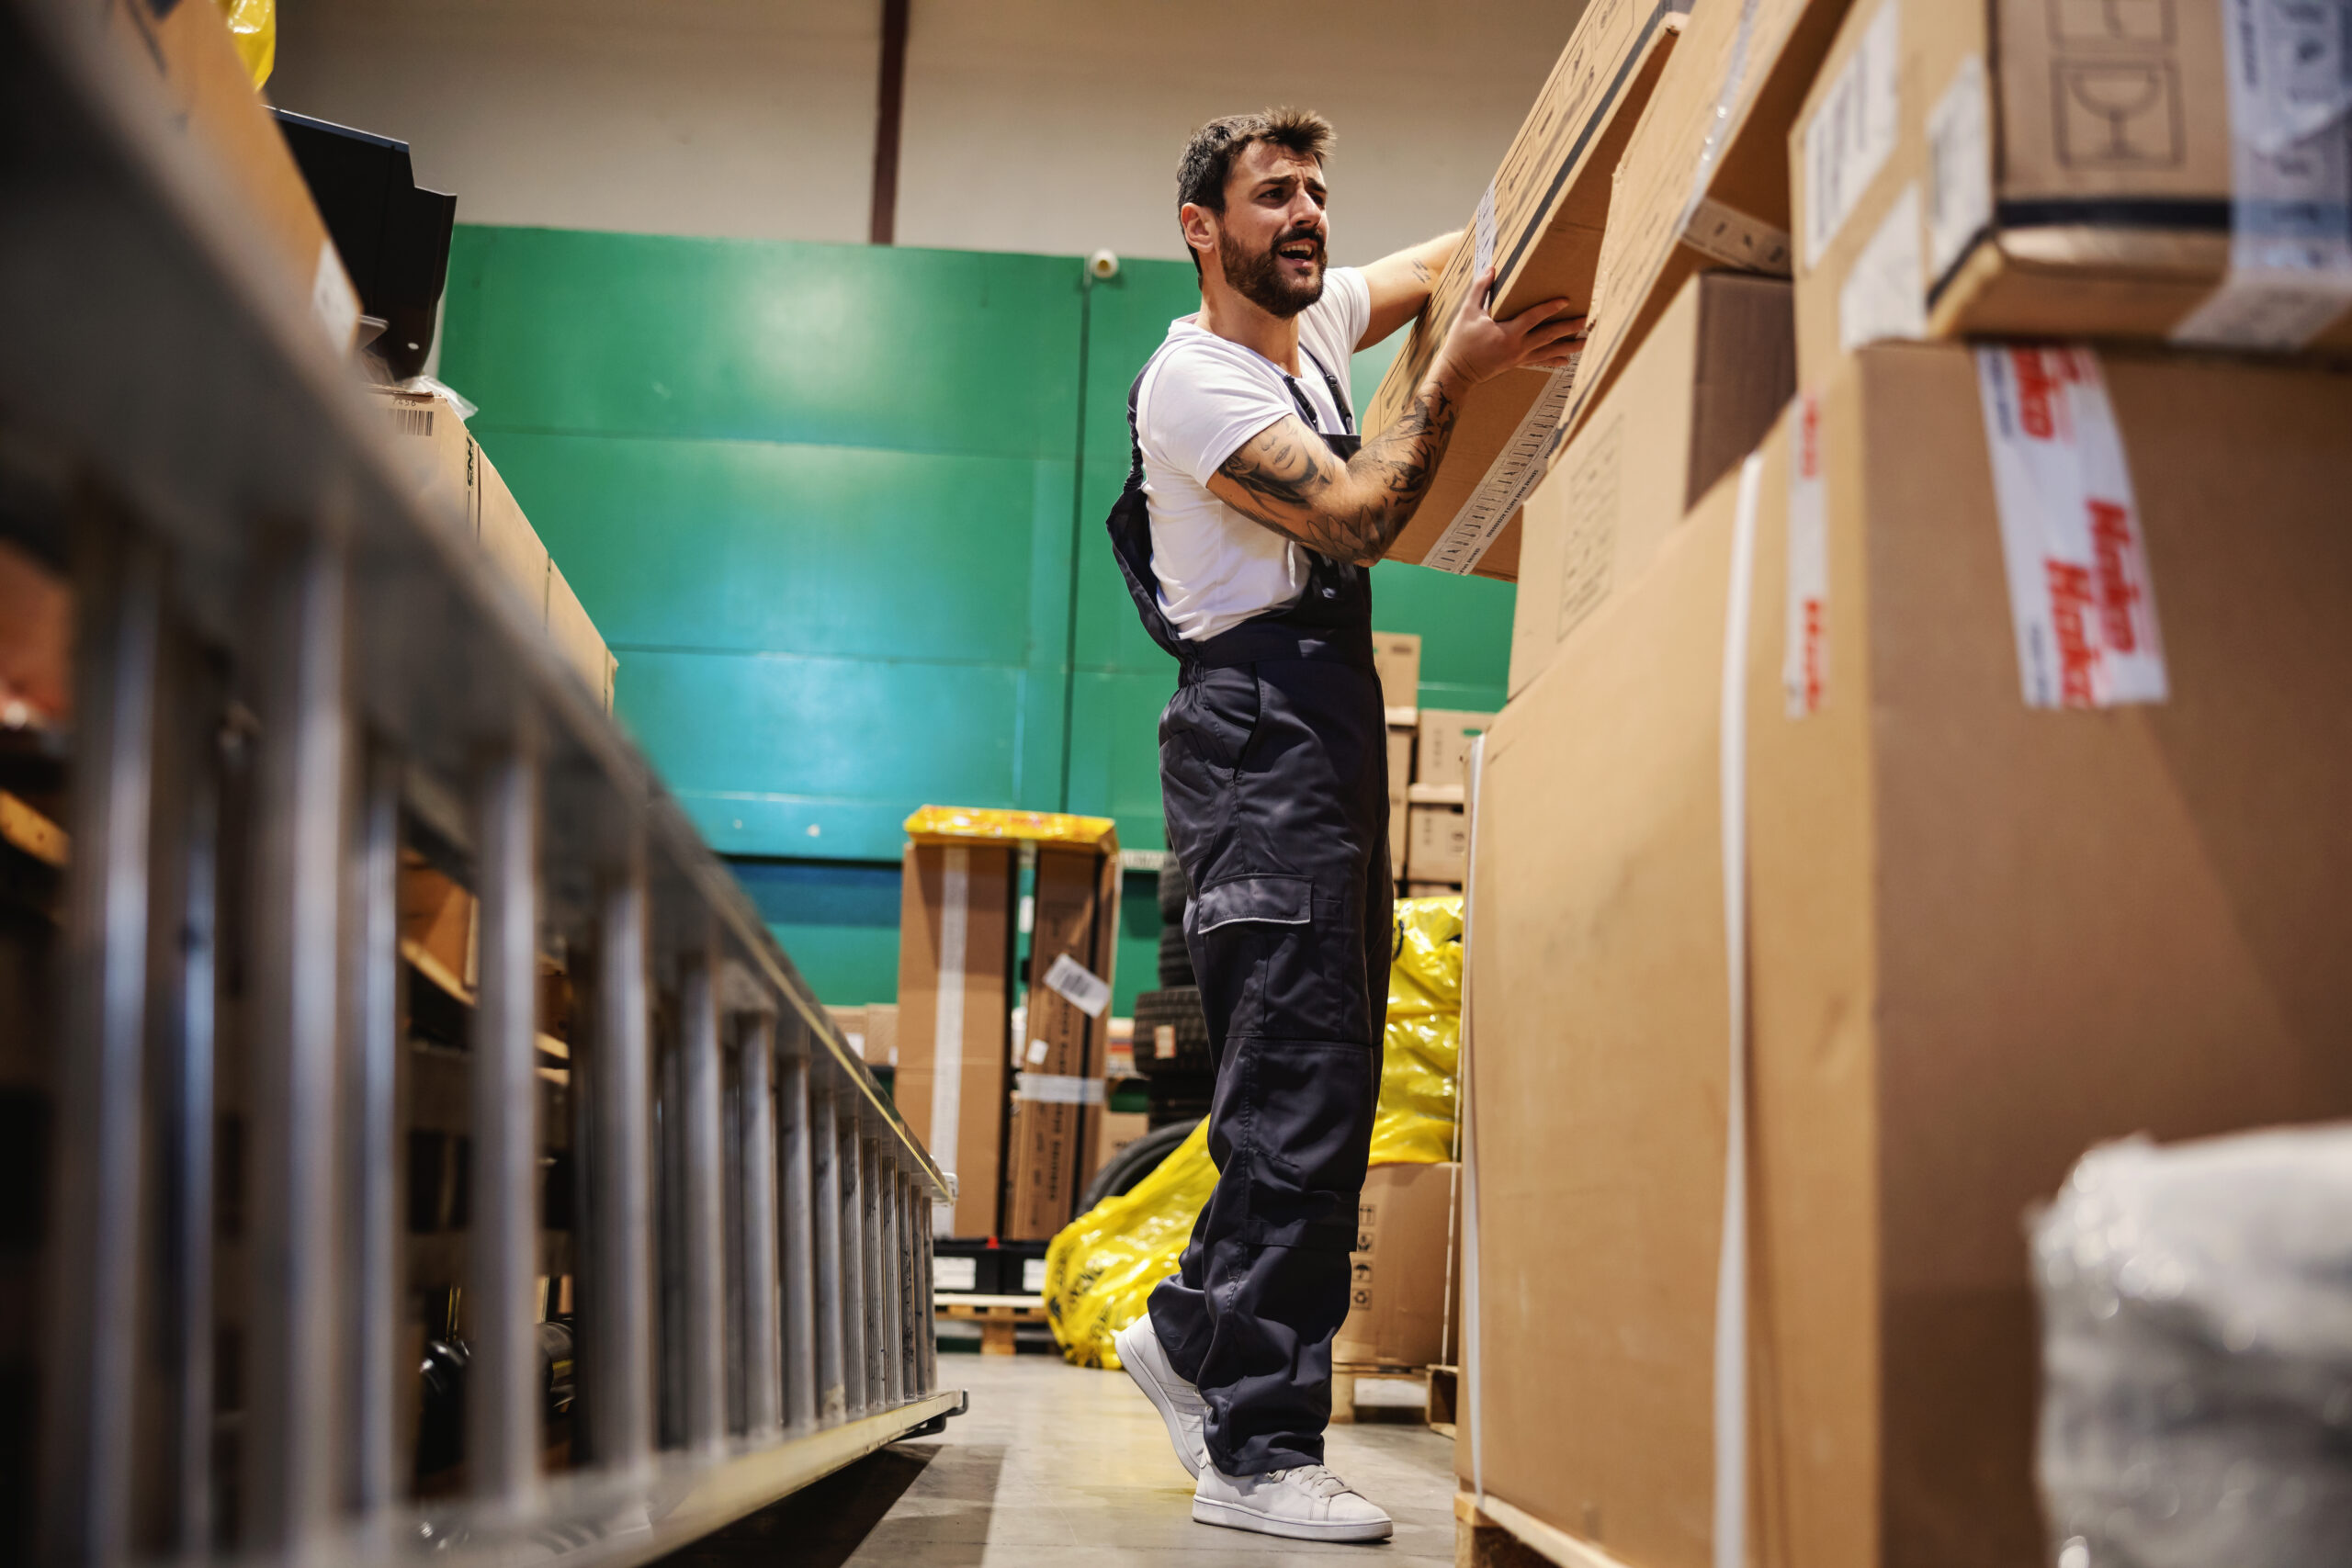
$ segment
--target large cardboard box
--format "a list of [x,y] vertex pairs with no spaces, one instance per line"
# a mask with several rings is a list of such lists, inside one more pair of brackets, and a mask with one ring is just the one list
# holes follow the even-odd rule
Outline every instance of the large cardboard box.
[[1494,714],[1454,710],[1425,709],[1419,715],[1413,784],[1426,790],[1431,788],[1459,789],[1466,779],[1465,761],[1470,743],[1494,721]]
[[943,1169],[956,1177],[957,1199],[934,1206],[934,1232],[943,1236],[982,1238],[997,1235],[1007,1093],[1013,849],[1009,843],[978,841],[968,843],[918,842],[903,853],[899,985],[899,1066],[892,1097],[902,1119]]
[[[2352,746],[2340,715],[2352,671],[2352,542],[2342,502],[2352,483],[2352,378],[2240,365],[2109,357],[2103,364],[2169,680],[2167,701],[2089,710],[2027,705],[1978,369],[1966,349],[1888,345],[1865,351],[1828,387],[1819,411],[1828,662],[1817,705],[1794,717],[1784,682],[1792,536],[1787,424],[1762,448],[1745,689],[1747,1333],[1752,1561],[1818,1568],[1917,1562],[2047,1563],[2032,1478],[2038,1346],[2021,1218],[2091,1144],[2144,1130],[2165,1139],[2351,1112]],[[1603,607],[1487,735],[1481,782],[1467,1009],[1477,1199],[1481,1465],[1488,1492],[1628,1563],[1693,1568],[1711,1562],[1713,1356],[1730,1062],[1720,753],[1723,644],[1739,477],[1713,489],[1643,579]]]
[[1392,877],[1402,879],[1406,860],[1408,797],[1418,731],[1413,726],[1391,725],[1386,731],[1386,766],[1389,820],[1389,860]]
[[[1633,128],[1659,78],[1690,0],[1590,0],[1384,379],[1362,423],[1367,433],[1384,432],[1409,407],[1466,292],[1488,264],[1498,272],[1490,312],[1506,317],[1548,299],[1565,298],[1577,311],[1589,307],[1611,203],[1611,179]],[[1390,558],[1509,580],[1516,577],[1519,546],[1511,522],[1541,471],[1576,369],[1511,372],[1475,387],[1462,401],[1448,449],[1415,516],[1386,552]]]
[[1121,886],[1116,838],[1107,836],[1098,846],[1081,849],[1041,844],[1036,858],[1024,1040],[1011,1117],[1003,1236],[1009,1240],[1049,1240],[1075,1216],[1077,1197],[1089,1170],[1090,1124],[1104,1113],[1105,1065]]
[[1391,710],[1417,708],[1422,638],[1417,634],[1375,631],[1374,655],[1385,706]]
[[1408,845],[1404,864],[1404,876],[1412,884],[1438,883],[1459,886],[1464,880],[1467,869],[1467,819],[1463,806],[1444,804],[1413,804],[1408,807]]
[[172,130],[204,151],[240,205],[235,220],[258,236],[277,265],[278,295],[314,320],[322,337],[337,355],[350,353],[359,321],[360,302],[305,181],[242,60],[218,5],[124,4],[104,6],[104,18],[124,58],[156,85],[156,105]]
[[1458,1166],[1448,1164],[1375,1165],[1368,1173],[1359,1201],[1357,1233],[1351,1253],[1351,1308],[1332,1344],[1332,1359],[1337,1363],[1420,1368],[1444,1359],[1454,1190]]
[[1562,642],[1614,591],[1636,580],[1691,505],[1757,445],[1796,389],[1791,288],[1784,280],[1721,269],[1690,278],[1588,425],[1574,438],[1524,508],[1522,561],[1513,623],[1509,690],[1517,694],[1547,665]]
[[[2260,350],[2352,351],[2352,252],[2339,217],[2352,183],[2346,170],[2341,8],[2197,0],[2100,5],[2040,0],[1860,0],[1849,13],[1789,138],[1804,385],[1823,383],[1838,355],[1871,340],[1995,335],[2183,341]],[[2280,74],[2323,62],[2337,97],[2274,158],[2253,155],[2270,121],[2290,125],[2308,84]],[[2260,214],[2273,211],[2301,243],[2264,247]],[[2338,212],[2333,243],[2310,231],[2311,202]],[[2276,262],[2278,273],[2230,272],[2235,247],[2241,262]]]
[[547,625],[550,636],[566,662],[577,672],[608,711],[613,707],[618,660],[612,654],[560,570],[550,556],[548,568]]
[[1692,274],[1725,266],[1779,276],[1790,276],[1787,133],[1845,13],[1848,0],[1728,0],[1698,6],[1667,65],[1620,164],[1596,278],[1594,321],[1564,425],[1570,438],[1585,423]]
[[898,1057],[898,1005],[893,1004],[869,1004],[865,1010],[865,1018],[864,1058],[870,1066],[895,1068]]

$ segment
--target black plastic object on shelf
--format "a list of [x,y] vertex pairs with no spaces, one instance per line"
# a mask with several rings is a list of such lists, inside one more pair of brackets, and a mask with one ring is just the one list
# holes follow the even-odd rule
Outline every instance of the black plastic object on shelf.
[[1159,873],[1158,888],[1158,904],[1164,924],[1181,925],[1184,906],[1189,895],[1189,888],[1182,865],[1170,852]]
[[1162,927],[1159,941],[1158,973],[1159,985],[1164,988],[1193,986],[1196,982],[1191,958],[1181,924],[1167,924]]
[[446,283],[457,197],[415,186],[408,143],[282,110],[273,111],[358,295],[363,314],[387,323],[368,350],[383,360],[396,380],[421,373],[431,348],[439,305]]

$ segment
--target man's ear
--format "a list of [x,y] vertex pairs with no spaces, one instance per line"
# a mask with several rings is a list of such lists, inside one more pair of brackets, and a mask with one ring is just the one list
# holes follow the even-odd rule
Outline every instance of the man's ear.
[[1216,214],[1197,204],[1186,203],[1180,208],[1180,224],[1187,243],[1197,257],[1204,259],[1216,251],[1219,237],[1219,228]]

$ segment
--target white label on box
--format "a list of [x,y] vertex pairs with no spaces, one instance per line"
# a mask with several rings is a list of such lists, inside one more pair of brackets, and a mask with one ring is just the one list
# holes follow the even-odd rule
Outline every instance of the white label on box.
[[1420,565],[1461,575],[1470,572],[1545,473],[1545,460],[1573,389],[1580,352],[1566,367],[1549,373],[1548,382],[1476,489],[1425,555]]
[[2174,330],[2174,342],[2279,352],[2300,349],[2352,303],[2352,145],[2345,123],[2352,109],[2352,0],[2222,0],[2232,141],[2232,238],[2228,271],[2216,291]]
[[977,1290],[977,1258],[970,1257],[935,1256],[933,1260],[933,1278],[934,1290],[969,1292]]
[[1495,250],[1497,220],[1494,186],[1491,179],[1478,203],[1474,222],[1474,261],[1472,268],[1472,283],[1491,265]]
[[1045,985],[1091,1017],[1102,1016],[1111,998],[1110,985],[1065,953],[1057,955],[1045,976]]
[[1929,282],[1941,281],[1992,220],[1989,109],[1983,57],[1970,53],[1960,64],[1948,86],[1930,111],[1928,120],[1927,219]]
[[1789,236],[1782,231],[1706,196],[1694,202],[1679,240],[1714,259],[1739,269],[1781,277],[1791,275],[1791,247]]
[[1177,1055],[1176,1031],[1172,1025],[1161,1024],[1154,1026],[1153,1042],[1154,1058],[1161,1060],[1173,1059]]
[[1024,1293],[1041,1293],[1045,1285],[1046,1261],[1043,1258],[1030,1258],[1023,1259],[1022,1289]]
[[1926,335],[1918,186],[1916,183],[1905,186],[1882,224],[1857,258],[1839,292],[1840,351],[1848,353],[1871,343],[1889,339],[1918,339]]
[[338,355],[350,352],[360,314],[360,304],[331,239],[322,241],[314,275],[311,299],[313,311]]
[[1028,1072],[1015,1074],[1015,1099],[1035,1102],[1065,1104],[1102,1104],[1105,1097],[1104,1080],[1070,1075],[1052,1075]]
[[1804,259],[1808,272],[1818,265],[1823,254],[1894,151],[1899,131],[1898,76],[1900,58],[1897,0],[1884,0],[1856,49],[1824,96],[1803,137]]
[[862,1060],[866,1058],[865,1044],[865,1038],[863,1032],[844,1032],[844,1040],[853,1053]]
[[1050,1050],[1048,1043],[1042,1039],[1032,1039],[1027,1049],[1027,1061],[1031,1064],[1042,1064],[1048,1056]]
[[2087,348],[1979,347],[1975,352],[2024,697],[2028,706],[2086,708],[2165,701],[2168,686],[2143,530],[2124,456],[2096,356]]
[[1819,711],[1823,704],[1827,669],[1826,613],[1828,556],[1818,398],[1811,393],[1800,393],[1792,416],[1787,516],[1788,551],[1783,676],[1786,716],[1798,719]]

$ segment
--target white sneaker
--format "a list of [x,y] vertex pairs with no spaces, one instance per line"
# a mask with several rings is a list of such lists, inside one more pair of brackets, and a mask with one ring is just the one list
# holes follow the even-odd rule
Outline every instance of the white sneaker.
[[1195,1387],[1174,1371],[1147,1313],[1114,1336],[1114,1348],[1125,1370],[1160,1414],[1178,1456],[1189,1474],[1197,1478],[1209,1467],[1204,1436],[1206,1407]]
[[1306,1540],[1372,1541],[1388,1539],[1394,1529],[1389,1515],[1351,1489],[1325,1466],[1317,1463],[1247,1476],[1228,1476],[1211,1465],[1201,1470],[1193,1506],[1193,1518],[1197,1522]]

